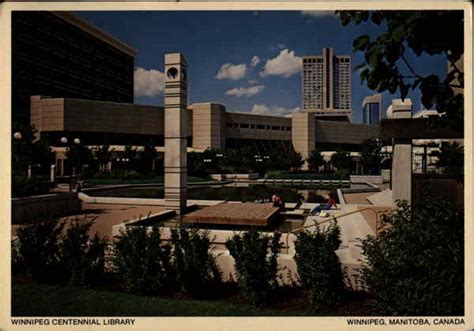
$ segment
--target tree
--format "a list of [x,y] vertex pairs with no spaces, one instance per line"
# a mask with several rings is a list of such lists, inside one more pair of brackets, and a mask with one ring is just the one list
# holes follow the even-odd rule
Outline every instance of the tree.
[[370,236],[361,242],[363,254],[367,257],[361,271],[361,277],[363,284],[374,300],[376,306],[382,314],[410,316],[464,315],[464,213],[453,204],[439,197],[430,196],[423,205],[410,207],[406,202],[399,202],[397,210],[382,221],[388,229],[375,238]]
[[82,174],[84,165],[92,166],[95,162],[93,153],[89,148],[81,144],[71,144],[66,153],[66,156],[69,161],[71,166],[77,171]]
[[109,149],[111,148],[107,145],[103,145],[103,146],[98,147],[98,149],[94,150],[94,157],[98,160],[100,167],[100,171],[105,172],[107,167],[107,164],[111,161],[112,157],[112,152],[113,154],[114,149]]
[[[435,125],[449,125],[456,130],[463,130],[463,95],[455,91],[464,88],[463,69],[458,66],[458,61],[462,60],[464,49],[464,26],[463,11],[457,10],[436,10],[408,11],[378,10],[376,11],[337,11],[342,25],[346,26],[351,23],[358,24],[370,20],[375,24],[385,27],[385,31],[372,40],[368,35],[358,36],[353,42],[353,51],[364,53],[364,62],[356,67],[360,72],[361,82],[366,81],[368,87],[379,92],[389,91],[392,95],[398,91],[403,100],[408,94],[410,89],[419,89],[422,97],[421,102],[428,109],[435,107],[439,113],[445,113],[444,116],[431,119]],[[446,77],[442,77],[432,74],[422,74],[409,63],[407,55],[410,51],[417,56],[426,55],[445,55],[450,66]]]
[[320,150],[313,150],[310,154],[306,161],[307,161],[309,166],[311,170],[318,172],[319,172],[319,167],[325,164],[324,158],[323,157]]
[[331,164],[339,170],[345,169],[350,171],[350,170],[352,166],[352,159],[349,152],[346,151],[342,149],[338,149],[331,157]]
[[444,173],[459,174],[464,174],[464,148],[457,141],[451,142],[443,143],[441,147],[439,152],[432,153],[433,156],[437,156],[438,160],[436,163],[437,167],[441,168]]
[[362,142],[361,159],[365,173],[371,175],[375,175],[380,174],[380,170],[382,159],[381,146],[377,140],[372,138],[370,138]]
[[139,154],[140,157],[143,165],[144,165],[144,170],[147,172],[156,170],[154,168],[154,160],[157,158],[158,154],[156,151],[154,142],[150,140],[144,143],[143,150]]
[[36,139],[35,135],[37,131],[33,126],[14,123],[12,129],[14,134],[18,133],[21,135],[12,139],[12,175],[25,176],[27,172],[28,166],[39,165],[45,174],[49,174],[49,166],[54,163],[55,155],[45,138]]

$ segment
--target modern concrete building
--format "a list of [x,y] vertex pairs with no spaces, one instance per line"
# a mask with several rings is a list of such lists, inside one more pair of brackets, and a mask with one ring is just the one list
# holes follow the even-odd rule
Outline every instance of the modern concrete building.
[[373,94],[375,95],[365,97],[362,104],[363,114],[363,124],[370,124],[375,125],[379,123],[382,118],[382,94]]
[[24,11],[13,11],[12,19],[12,120],[21,124],[29,124],[30,104],[30,95],[45,95],[54,97],[133,103],[134,81],[134,59],[136,51],[125,43],[107,34],[91,24],[68,12]]
[[[186,133],[188,150],[201,151],[210,148],[221,150],[243,146],[249,146],[262,153],[278,144],[290,145],[306,159],[316,147],[330,151],[342,147],[354,151],[358,151],[365,139],[378,137],[378,126],[334,121],[321,120],[311,112],[296,112],[290,117],[283,117],[226,112],[225,106],[208,102],[188,105],[186,113]],[[32,96],[31,101],[31,123],[38,130],[38,134],[47,138],[52,146],[56,148],[58,160],[57,169],[63,169],[64,156],[63,152],[64,146],[61,142],[61,137],[66,137],[71,141],[75,138],[79,138],[83,144],[89,146],[113,145],[117,152],[125,145],[143,146],[144,141],[152,140],[160,153],[164,153],[165,130],[169,125],[165,118],[165,111],[164,107],[86,100]]]
[[345,55],[341,56],[333,54],[333,48],[323,48],[322,55],[308,56],[303,56],[302,85],[302,107],[303,111],[310,111],[323,118],[334,120],[352,120],[351,107],[351,57]]
[[[309,102],[302,112],[295,113],[290,117],[283,117],[227,112],[224,105],[209,102],[188,104],[185,95],[176,91],[176,84],[167,76],[165,96],[165,107],[133,104],[133,75],[135,50],[129,46],[72,14],[63,12],[14,12],[13,17],[13,119],[30,122],[37,131],[38,135],[46,138],[56,151],[58,174],[64,174],[67,146],[61,142],[63,136],[70,142],[78,138],[81,144],[88,146],[114,146],[116,153],[124,150],[126,145],[143,146],[147,142],[154,144],[162,160],[166,147],[165,140],[176,136],[165,134],[179,119],[180,141],[183,140],[188,150],[203,151],[208,148],[223,150],[245,146],[251,147],[258,153],[263,153],[277,147],[293,148],[306,159],[314,148],[319,147],[329,151],[341,146],[353,151],[359,150],[362,140],[379,135],[377,126],[334,121],[350,115],[350,56],[334,56],[331,49],[324,49],[322,56],[305,58],[303,62],[308,89],[314,92],[307,94]],[[180,106],[179,118],[167,116],[168,107]],[[178,78],[185,67],[185,62],[179,61]]]

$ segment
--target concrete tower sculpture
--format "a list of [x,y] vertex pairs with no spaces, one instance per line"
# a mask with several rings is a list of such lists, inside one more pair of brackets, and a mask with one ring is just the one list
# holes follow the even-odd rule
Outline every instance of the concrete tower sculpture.
[[164,127],[165,145],[165,158],[164,162],[165,172],[165,205],[167,209],[174,210],[178,215],[182,215],[186,211],[187,191],[187,129],[188,125],[187,120],[187,80],[186,73],[187,65],[182,53],[165,54],[164,73],[165,71],[165,89],[164,93],[165,115]]

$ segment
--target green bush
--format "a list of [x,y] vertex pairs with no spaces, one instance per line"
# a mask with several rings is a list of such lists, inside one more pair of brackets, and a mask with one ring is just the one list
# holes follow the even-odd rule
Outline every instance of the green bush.
[[88,233],[93,223],[93,220],[81,220],[77,219],[72,221],[67,229],[66,233],[62,242],[62,254],[66,269],[68,273],[69,282],[74,285],[82,286],[96,283],[102,279],[104,272],[104,257],[106,245],[106,241],[96,234],[90,239]]
[[376,238],[370,237],[362,242],[363,253],[367,258],[366,263],[361,270],[361,278],[367,290],[373,297],[375,305],[383,314],[400,315],[464,315],[464,213],[458,210],[455,206],[436,197],[425,200],[427,204],[410,208],[406,202],[399,202],[397,210],[384,220],[389,228]]
[[335,172],[334,176],[338,179],[349,179],[350,177],[351,171],[348,169],[346,169],[342,168],[344,169],[339,169]]
[[163,292],[172,288],[174,284],[175,274],[171,262],[171,253],[170,247],[162,244],[160,231],[157,227],[153,227],[151,231],[147,231],[147,227],[137,226],[129,226],[119,232],[121,233],[115,238],[113,250],[114,252],[113,263],[117,274],[122,282],[124,287],[128,292],[142,294],[158,294]]
[[22,225],[18,230],[17,233],[19,243],[18,248],[19,257],[27,273],[31,276],[34,281],[50,283],[62,282],[67,279],[65,268],[62,257],[61,250],[61,234],[65,224],[56,220],[50,220]]
[[174,267],[176,271],[176,279],[182,291],[187,294],[193,297],[207,297],[212,291],[212,287],[220,283],[221,275],[211,251],[211,244],[207,233],[196,230],[181,229],[177,230],[172,228],[171,236],[173,247],[173,255]]
[[271,237],[262,235],[254,229],[241,235],[235,235],[226,242],[226,246],[235,261],[235,269],[237,273],[237,280],[243,296],[249,303],[256,306],[270,301],[278,287],[277,274],[278,271],[277,258],[281,246],[280,241],[281,233],[276,233]]
[[21,197],[37,195],[48,194],[52,187],[52,183],[41,179],[35,178],[29,178],[21,176],[12,176],[12,197]]
[[318,226],[314,233],[305,231],[298,234],[295,243],[295,247],[296,253],[294,258],[296,262],[299,278],[302,286],[308,293],[308,297],[310,304],[317,308],[321,305],[329,305],[337,302],[344,287],[343,276],[339,259],[335,252],[339,248],[340,242],[340,230],[336,223],[332,223],[325,231]]

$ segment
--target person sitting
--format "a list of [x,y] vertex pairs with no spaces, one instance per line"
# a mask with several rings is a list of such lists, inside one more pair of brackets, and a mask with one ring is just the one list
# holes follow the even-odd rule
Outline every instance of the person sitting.
[[298,202],[296,204],[294,210],[295,208],[295,210],[300,208],[304,202],[304,197],[300,194],[298,194]]
[[277,193],[275,193],[272,197],[272,201],[273,207],[277,207],[281,209],[281,210],[284,209],[284,204],[279,194]]
[[322,210],[329,210],[334,206],[336,209],[337,207],[337,202],[335,198],[332,194],[329,194],[329,198],[327,203],[324,205],[320,205],[315,207],[311,212],[312,215],[319,215]]

